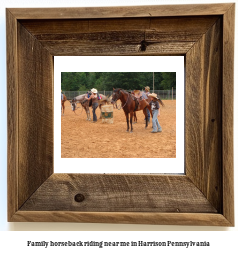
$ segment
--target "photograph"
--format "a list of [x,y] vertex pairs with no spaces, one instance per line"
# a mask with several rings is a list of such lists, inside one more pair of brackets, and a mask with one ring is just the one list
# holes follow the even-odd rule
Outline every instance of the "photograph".
[[106,72],[100,73],[96,72],[62,72],[61,75],[61,138],[61,157],[64,158],[170,158],[176,158],[176,72],[158,72],[154,73],[122,72]]
[[[54,150],[54,155],[55,172],[60,173],[172,173],[184,174],[184,117],[185,65],[183,56],[123,56],[89,56],[67,57],[54,57],[54,105],[55,109],[54,114],[54,139],[55,143]],[[148,163],[152,160],[161,167],[148,167]],[[86,158],[90,158],[94,161],[93,165],[87,163]],[[117,167],[121,162],[126,163],[128,167]],[[61,96],[61,106],[59,109],[59,100]],[[113,167],[107,165],[114,165]]]

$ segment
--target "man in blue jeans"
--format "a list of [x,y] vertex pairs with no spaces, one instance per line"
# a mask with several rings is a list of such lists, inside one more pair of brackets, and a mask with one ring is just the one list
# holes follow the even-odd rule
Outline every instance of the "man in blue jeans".
[[153,132],[152,130],[151,133],[163,132],[162,131],[162,129],[160,125],[158,120],[158,116],[160,116],[160,106],[158,100],[160,99],[156,96],[158,95],[154,93],[147,95],[150,96],[152,100],[151,101],[149,104],[150,104],[153,116],[152,119]]
[[93,117],[93,123],[96,123],[97,121],[97,116],[95,112],[98,106],[98,95],[97,97],[98,92],[97,89],[93,88],[92,90],[91,88],[91,93],[92,93],[90,97],[88,98],[87,94],[85,97],[85,99],[89,100],[92,99],[92,107],[93,111],[92,109]]

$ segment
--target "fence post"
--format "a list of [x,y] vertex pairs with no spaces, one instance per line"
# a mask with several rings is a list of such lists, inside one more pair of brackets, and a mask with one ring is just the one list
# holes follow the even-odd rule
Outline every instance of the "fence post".
[[173,99],[173,86],[172,88],[172,101]]

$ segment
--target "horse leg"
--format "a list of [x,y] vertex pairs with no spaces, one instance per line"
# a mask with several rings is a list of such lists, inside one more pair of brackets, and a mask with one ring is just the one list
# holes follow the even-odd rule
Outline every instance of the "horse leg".
[[88,113],[88,108],[84,106],[83,105],[82,103],[82,107],[83,106],[86,113],[87,117],[86,121],[87,120],[88,122],[89,118]]
[[64,108],[65,110],[64,102],[62,102],[61,109],[61,115],[64,115]]
[[[85,106],[81,103],[81,105],[85,111],[85,112],[87,116],[87,111]],[[88,120],[87,118],[86,120]]]
[[148,124],[148,119],[147,108],[146,106],[143,110],[143,112],[145,116],[146,121],[145,130],[147,128]]
[[137,123],[137,119],[136,112],[133,112],[133,118],[134,122],[132,123]]
[[86,104],[85,108],[87,115],[87,120],[90,121],[91,121],[90,112],[88,104]]
[[127,125],[127,133],[129,130],[129,114],[127,113],[125,113],[126,117]]
[[99,105],[100,111],[100,115],[99,119],[102,119],[102,114],[101,107],[102,105],[101,104]]
[[90,111],[88,107],[87,110],[87,120],[91,121]]
[[134,114],[134,112],[130,112],[130,120],[131,130],[131,134],[133,132],[132,121]]

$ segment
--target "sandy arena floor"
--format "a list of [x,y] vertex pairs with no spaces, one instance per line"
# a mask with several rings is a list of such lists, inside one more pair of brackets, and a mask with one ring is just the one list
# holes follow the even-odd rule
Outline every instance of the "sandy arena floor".
[[[114,123],[112,124],[102,123],[102,119],[99,119],[100,113],[99,107],[96,111],[98,118],[98,122],[94,123],[86,120],[86,114],[80,107],[76,111],[76,115],[71,109],[69,101],[65,102],[65,114],[61,118],[61,157],[64,158],[176,158],[176,100],[164,100],[165,107],[161,107],[161,115],[158,119],[162,129],[162,133],[151,133],[152,129],[152,121],[145,130],[144,115],[142,111],[136,112],[138,121],[136,124],[133,124],[133,133],[126,132],[126,119],[122,108],[121,110],[114,109],[113,113],[114,119]],[[90,113],[92,118],[92,110],[90,107]]]

